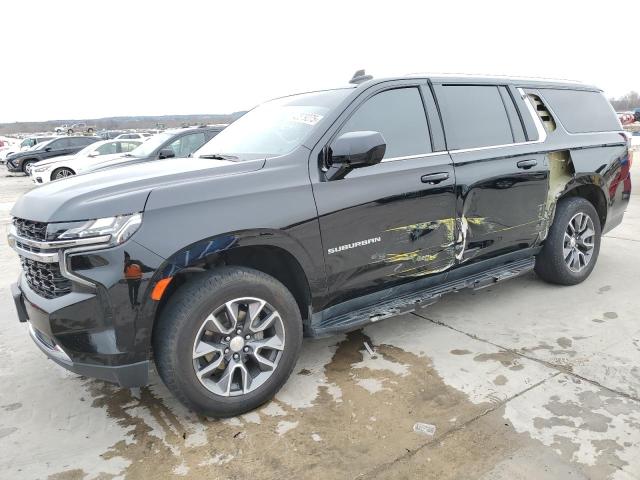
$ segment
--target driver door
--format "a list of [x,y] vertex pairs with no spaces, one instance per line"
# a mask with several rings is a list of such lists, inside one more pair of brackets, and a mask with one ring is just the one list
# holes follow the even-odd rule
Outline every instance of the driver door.
[[356,108],[345,112],[342,125],[329,141],[329,145],[341,134],[356,131],[374,131],[382,133],[386,144],[386,153],[381,163],[351,171],[341,180],[329,180],[323,175],[312,185],[317,205],[325,258],[329,303],[333,304],[399,283],[445,271],[454,263],[455,176],[451,159],[441,143],[434,148],[423,97],[427,96],[432,103],[431,92],[426,85],[403,83],[393,88],[379,87],[377,91],[363,93]]

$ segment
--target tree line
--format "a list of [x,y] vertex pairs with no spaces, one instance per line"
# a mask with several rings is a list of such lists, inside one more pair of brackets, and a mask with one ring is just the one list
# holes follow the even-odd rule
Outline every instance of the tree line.
[[640,93],[632,91],[622,96],[617,98],[610,98],[609,100],[613,107],[615,111],[619,112],[626,111],[631,111],[636,108],[640,108]]

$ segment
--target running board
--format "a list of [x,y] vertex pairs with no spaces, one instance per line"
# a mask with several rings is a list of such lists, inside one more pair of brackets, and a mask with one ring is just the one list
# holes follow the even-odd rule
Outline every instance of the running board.
[[310,326],[309,332],[310,336],[324,336],[357,329],[369,324],[395,316],[415,311],[416,308],[423,307],[435,303],[442,295],[469,288],[475,290],[487,287],[504,280],[519,276],[532,270],[535,264],[534,256],[523,260],[514,261],[502,266],[494,268],[456,280],[447,282],[422,290],[401,295],[396,298],[378,303],[370,306],[332,317]]

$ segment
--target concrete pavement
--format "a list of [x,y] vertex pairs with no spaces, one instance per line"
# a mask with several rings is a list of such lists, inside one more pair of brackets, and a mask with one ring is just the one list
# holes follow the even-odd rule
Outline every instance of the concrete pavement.
[[[32,187],[25,177],[1,177],[0,182],[0,462],[0,478],[192,478],[329,478],[602,479],[640,479],[640,294],[640,199],[634,195],[623,225],[604,238],[597,266],[589,279],[576,287],[559,287],[543,283],[532,274],[478,291],[458,293],[422,310],[334,338],[305,341],[304,352],[289,382],[272,402],[252,413],[223,421],[205,419],[192,414],[174,400],[155,374],[149,387],[136,392],[70,374],[44,358],[17,321],[7,286],[18,276],[19,266],[4,237],[10,206],[18,194]],[[413,431],[416,421],[435,426],[434,436]],[[376,350],[372,357],[364,347],[365,341]]]

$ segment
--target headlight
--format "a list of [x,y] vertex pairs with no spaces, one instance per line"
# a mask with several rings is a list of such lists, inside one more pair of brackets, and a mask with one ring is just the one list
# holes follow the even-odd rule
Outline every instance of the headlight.
[[78,222],[74,222],[57,224],[53,223],[48,225],[47,238],[54,239],[60,241],[65,240],[88,239],[93,237],[100,238],[100,243],[105,243],[111,246],[119,245],[131,237],[139,228],[142,222],[142,213],[134,213],[136,214],[123,215]]
[[44,167],[34,168],[33,171],[36,172],[43,172],[49,169],[51,167],[47,166],[42,166]]

